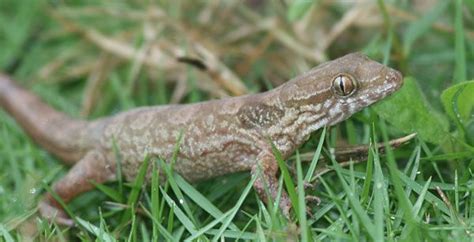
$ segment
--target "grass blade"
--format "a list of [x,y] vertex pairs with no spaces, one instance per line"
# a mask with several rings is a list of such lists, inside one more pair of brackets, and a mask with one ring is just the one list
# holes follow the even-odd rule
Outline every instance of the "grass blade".
[[311,180],[313,176],[320,157],[326,134],[326,127],[324,127],[321,134],[317,148],[314,154],[307,173],[305,179],[304,177],[304,182],[309,183]]
[[193,234],[197,232],[196,227],[190,218],[186,216],[186,215],[166,193],[163,189],[160,188],[162,194],[164,199],[165,199],[168,204],[168,206],[172,207],[175,215],[191,234]]
[[116,202],[121,203],[123,202],[122,195],[123,194],[118,191],[103,184],[98,183],[92,180],[88,181],[90,182],[99,190],[105,194],[109,197]]
[[464,36],[463,19],[463,0],[455,0],[455,27],[454,25],[455,31],[455,61],[454,80],[459,83],[464,81],[467,79],[466,62],[466,56],[465,52],[466,52]]
[[389,211],[388,205],[388,201],[384,201],[384,198],[388,198],[388,194],[386,192],[384,179],[381,166],[380,165],[380,159],[378,154],[371,147],[371,153],[374,154],[374,179],[373,188],[374,204],[373,202],[374,210],[374,214],[375,236],[375,241],[384,241],[384,232],[385,227],[384,220],[384,206]]
[[[295,186],[292,179],[284,160],[283,159],[280,152],[272,142],[272,150],[277,162],[281,172],[281,175],[283,178],[285,185],[287,191],[292,205],[294,209],[294,211],[298,211],[299,211],[298,202],[298,197],[296,191]],[[299,212],[296,213],[298,218],[299,220]]]
[[224,214],[218,218],[217,218],[199,230],[197,231],[189,237],[184,240],[185,241],[192,241],[196,239],[211,229],[216,225],[222,221],[228,216],[231,214],[232,210],[230,210]]
[[[180,189],[192,200],[200,207],[207,212],[216,219],[217,219],[223,216],[224,214],[214,205],[205,197],[200,193],[191,185],[183,179],[180,175],[176,174],[175,177],[176,182]],[[235,224],[231,223],[229,227],[233,230],[237,231],[241,231],[239,229]]]
[[331,159],[333,165],[345,192],[346,192],[350,204],[357,216],[361,221],[363,226],[368,234],[374,242],[377,237],[374,231],[375,231],[375,226],[372,222],[366,211],[363,208],[358,197],[354,193],[349,186],[346,181],[342,174],[341,170],[342,170],[341,166],[332,158]]
[[[151,214],[156,221],[160,221],[159,220],[161,216],[160,202],[159,191],[159,170],[157,166],[156,162],[152,162],[152,171],[151,192]],[[159,230],[159,229],[155,223],[153,223],[153,239],[154,241],[158,240]]]
[[408,28],[405,32],[403,43],[403,48],[405,56],[408,56],[411,52],[412,46],[415,41],[419,38],[423,36],[429,29],[430,31],[431,26],[439,17],[446,9],[449,5],[450,1],[439,1],[437,5],[432,8],[418,20],[409,24]]
[[413,211],[413,207],[410,201],[405,193],[399,174],[401,173],[398,169],[395,160],[392,149],[388,144],[388,137],[386,129],[384,122],[380,122],[380,126],[382,133],[383,139],[385,143],[386,158],[388,162],[388,167],[390,174],[391,180],[395,189],[395,193],[397,198],[400,203],[400,208],[403,212],[403,215],[407,224],[406,227],[410,228],[411,231],[408,233],[412,239],[420,239],[420,235],[418,230],[415,228],[418,228],[418,224],[411,211]]
[[299,213],[299,223],[301,231],[301,240],[304,241],[311,241],[311,234],[307,223],[306,212],[305,190],[302,167],[301,164],[301,160],[299,154],[297,150],[296,157],[297,179],[297,184],[298,184],[297,188],[298,196],[298,207],[300,209],[296,212]]
[[162,160],[158,160],[160,161],[160,165],[163,169],[165,172],[167,176],[167,180],[171,188],[175,194],[177,199],[180,201],[180,205],[184,207],[183,208],[187,215],[195,225],[197,223],[196,222],[192,212],[188,204],[186,199],[181,191],[175,179],[176,175],[175,175],[173,170],[172,169],[173,164],[168,165]]
[[239,210],[238,209],[240,208],[251,189],[252,188],[255,181],[260,174],[255,174],[244,190],[242,194],[236,204],[230,211],[232,211],[231,213],[223,223],[215,235],[212,241],[217,241],[223,234],[225,230],[230,224]]
[[124,224],[131,218],[132,213],[131,208],[135,206],[138,199],[141,191],[144,184],[146,173],[148,166],[150,158],[146,156],[143,161],[138,172],[128,199],[127,203],[130,208],[123,214],[121,223]]
[[420,193],[418,198],[413,207],[413,211],[412,211],[414,215],[419,216],[420,216],[419,213],[422,207],[423,201],[424,201],[426,196],[428,193],[428,189],[430,185],[431,181],[431,176],[426,183],[423,187],[423,188]]
[[99,228],[92,224],[78,217],[77,216],[76,220],[78,223],[80,225],[88,231],[93,234],[97,237],[99,241],[112,242],[116,241],[116,239],[106,231],[103,230],[103,228]]
[[152,219],[154,226],[156,226],[159,231],[161,234],[166,240],[167,241],[177,241],[177,240],[173,235],[169,233],[165,227],[151,214],[145,207],[142,207],[143,211],[148,215],[148,217]]
[[13,238],[5,227],[1,224],[0,225],[0,235],[4,238],[6,242],[14,242],[14,239]]

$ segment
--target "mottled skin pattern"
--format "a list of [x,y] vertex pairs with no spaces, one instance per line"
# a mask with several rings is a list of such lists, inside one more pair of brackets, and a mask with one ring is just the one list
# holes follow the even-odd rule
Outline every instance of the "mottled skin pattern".
[[[254,174],[261,170],[254,186],[261,198],[267,201],[269,195],[275,199],[278,189],[278,167],[270,145],[271,140],[286,158],[307,139],[312,132],[324,126],[331,126],[346,119],[356,112],[398,90],[402,84],[402,77],[399,72],[371,60],[359,53],[353,53],[318,66],[273,90],[264,93],[184,105],[173,105],[138,108],[110,117],[88,122],[69,118],[46,105],[36,96],[14,84],[8,77],[0,75],[0,105],[10,113],[34,140],[51,152],[74,166],[67,175],[54,185],[55,191],[66,203],[80,194],[93,188],[89,181],[104,182],[116,179],[115,166],[116,162],[113,147],[114,140],[122,158],[122,172],[128,180],[134,179],[145,155],[160,157],[169,163],[180,132],[183,136],[174,170],[188,180],[193,182],[225,174],[248,170]],[[39,207],[42,215],[64,224],[71,224],[58,203],[48,193]],[[287,195],[284,191],[280,203],[281,210],[288,216],[291,205]],[[341,75],[347,76],[351,85],[336,83],[335,78]],[[356,87],[347,95],[338,95],[334,88],[351,88]]]

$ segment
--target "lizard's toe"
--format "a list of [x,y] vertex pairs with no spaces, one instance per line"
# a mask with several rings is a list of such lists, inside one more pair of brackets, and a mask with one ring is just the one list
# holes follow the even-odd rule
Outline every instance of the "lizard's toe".
[[[316,204],[316,206],[319,206],[321,202],[320,198],[316,196],[307,195],[306,197],[305,195],[305,200],[307,204],[309,203]],[[313,215],[311,206],[306,206],[306,213],[310,218],[314,218],[314,213]]]
[[65,212],[64,210],[53,205],[45,201],[42,201],[39,205],[38,209],[41,216],[46,219],[57,224],[70,227],[74,225],[74,221],[71,219],[69,217]]
[[319,197],[315,196],[308,195],[306,196],[305,197],[305,201],[308,203],[316,203],[316,206],[319,206],[321,202],[321,199]]

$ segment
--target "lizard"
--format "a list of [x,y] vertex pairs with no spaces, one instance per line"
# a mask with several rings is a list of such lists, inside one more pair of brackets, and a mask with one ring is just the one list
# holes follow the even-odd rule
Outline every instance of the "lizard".
[[[271,142],[281,152],[282,158],[286,159],[309,138],[311,133],[321,128],[334,125],[348,118],[355,113],[397,91],[403,84],[402,74],[398,71],[375,61],[361,53],[355,52],[319,65],[295,77],[276,88],[265,92],[196,103],[140,107],[111,116],[90,121],[72,118],[44,103],[39,97],[19,86],[8,75],[0,74],[0,106],[9,113],[34,141],[72,167],[65,176],[53,184],[52,189],[66,204],[83,193],[96,187],[90,182],[102,183],[117,180],[115,144],[121,157],[121,168],[126,180],[133,181],[146,156],[160,157],[167,162],[171,161],[178,137],[182,137],[173,169],[188,181],[195,182],[235,172],[248,171],[257,176],[253,187],[263,202],[274,201],[278,194],[278,166]],[[46,193],[38,205],[40,215],[61,224],[72,225],[73,221],[67,216],[60,204],[50,193]],[[283,189],[279,205],[283,215],[289,216],[291,203],[287,194]]]

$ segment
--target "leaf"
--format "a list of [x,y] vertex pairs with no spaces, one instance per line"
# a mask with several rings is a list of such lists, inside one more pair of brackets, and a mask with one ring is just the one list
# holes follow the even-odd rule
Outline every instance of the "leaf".
[[435,111],[425,98],[423,94],[417,85],[415,79],[411,77],[407,77],[404,81],[404,86],[390,98],[372,107],[381,118],[386,120],[397,128],[406,133],[417,132],[419,137],[424,140],[433,143],[439,144],[443,142],[448,132],[448,122],[444,116]]
[[448,115],[455,123],[461,136],[466,137],[471,144],[474,143],[472,125],[473,123],[468,121],[471,119],[474,119],[474,114],[472,111],[474,108],[474,81],[470,81],[468,82],[464,82],[453,86],[442,92],[441,99],[444,107]]
[[312,4],[316,3],[318,1],[314,0],[294,0],[290,5],[287,12],[287,16],[288,20],[292,22],[301,19],[309,10]]
[[461,83],[452,86],[443,91],[441,95],[441,100],[448,116],[454,121],[458,121],[465,122],[472,118],[471,113],[474,107],[474,80],[470,81]]

